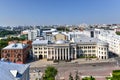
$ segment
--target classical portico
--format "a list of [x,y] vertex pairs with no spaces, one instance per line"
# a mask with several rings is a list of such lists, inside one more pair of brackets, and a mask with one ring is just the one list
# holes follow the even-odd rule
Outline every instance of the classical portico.
[[[76,58],[76,55],[75,52],[71,52],[71,50],[73,50],[73,49],[71,49],[71,47],[70,47],[70,43],[66,43],[65,41],[62,40],[57,41],[56,44],[51,44],[51,45],[48,45],[48,56],[47,57],[48,59],[52,59],[52,60],[71,60],[71,59],[75,59]],[[71,49],[71,50],[70,49]]]

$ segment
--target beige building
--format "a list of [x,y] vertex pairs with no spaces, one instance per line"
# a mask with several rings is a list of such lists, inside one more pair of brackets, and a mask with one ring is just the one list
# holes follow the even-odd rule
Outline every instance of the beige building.
[[88,57],[97,57],[99,59],[107,59],[108,57],[108,44],[101,41],[99,41],[95,39],[91,38],[86,40],[85,41],[83,37],[82,39],[78,39],[78,42],[77,39],[73,40],[73,42],[71,42],[63,40],[59,40],[53,43],[48,42],[50,41],[44,40],[38,40],[38,39],[34,41],[33,42],[32,46],[33,44],[33,52],[35,59],[40,59],[45,58],[49,60],[72,60],[76,59],[81,56],[83,56],[87,58]]

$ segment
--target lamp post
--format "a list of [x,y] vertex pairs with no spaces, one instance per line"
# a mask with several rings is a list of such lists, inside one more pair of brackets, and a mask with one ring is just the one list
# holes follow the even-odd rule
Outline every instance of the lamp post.
[[35,69],[35,71],[37,74],[37,76],[36,76],[38,80],[41,80],[40,70],[39,69]]

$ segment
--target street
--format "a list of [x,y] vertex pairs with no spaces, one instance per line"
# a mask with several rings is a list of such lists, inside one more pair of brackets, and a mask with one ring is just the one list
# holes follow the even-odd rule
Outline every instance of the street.
[[[96,79],[97,80],[105,80],[106,75],[107,76],[110,76],[110,73],[112,73],[112,70],[119,69],[120,69],[117,65],[116,62],[117,61],[108,61],[110,62],[106,61],[108,62],[96,62],[92,63],[94,62],[87,63],[73,62],[75,63],[67,62],[62,62],[54,64],[55,63],[51,64],[48,64],[55,67],[58,71],[58,73],[56,77],[56,80],[60,80],[61,78],[65,80],[68,80],[70,72],[71,74],[72,72],[73,78],[75,75],[76,71],[78,71],[80,77],[88,76],[92,76],[91,75],[95,77]],[[32,73],[35,71],[33,70],[38,70],[42,73],[44,73],[44,71],[48,65],[44,66],[40,65],[42,66],[38,66],[34,67],[32,66],[30,69],[30,73]]]

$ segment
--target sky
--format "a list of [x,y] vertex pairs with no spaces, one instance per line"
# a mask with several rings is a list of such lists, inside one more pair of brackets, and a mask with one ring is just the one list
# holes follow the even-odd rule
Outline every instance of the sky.
[[27,25],[53,25],[58,24],[62,25],[66,24],[71,25],[76,25],[84,23],[89,24],[107,24],[120,23],[120,0],[0,0],[0,25],[3,26],[10,26]]

